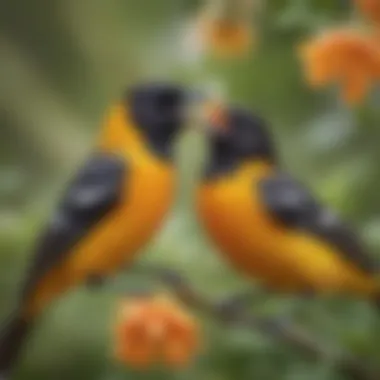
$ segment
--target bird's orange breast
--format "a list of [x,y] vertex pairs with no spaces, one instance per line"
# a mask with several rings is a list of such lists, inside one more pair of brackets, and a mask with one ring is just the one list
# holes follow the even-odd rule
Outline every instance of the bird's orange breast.
[[271,260],[266,257],[268,251],[275,252],[277,242],[273,242],[273,236],[278,233],[270,222],[262,205],[259,201],[255,182],[266,175],[270,169],[266,166],[260,164],[252,166],[248,166],[219,179],[205,183],[199,189],[197,197],[197,206],[200,222],[204,227],[207,233],[230,263],[242,271],[258,278],[273,276],[274,270]]
[[162,223],[173,198],[174,175],[172,167],[146,157],[129,157],[130,168],[125,179],[124,188],[118,205],[102,220],[67,254],[67,258],[59,265],[49,271],[46,276],[42,278],[26,305],[25,314],[36,314],[41,310],[58,294],[94,275],[107,276],[129,264],[135,257],[137,252],[146,245]]
[[169,209],[173,198],[174,176],[174,170],[171,166],[148,157],[133,157],[128,160],[130,164],[119,206],[97,225],[93,230],[75,249],[68,264],[69,271],[76,274],[80,277],[89,272],[105,274],[110,273],[121,266],[130,262],[135,256],[136,252],[147,243],[162,223],[165,215]]
[[174,167],[171,162],[160,159],[148,146],[136,128],[127,116],[123,107],[117,106],[112,111],[101,139],[100,149],[106,153],[117,154],[125,161],[126,169],[124,185],[120,195],[118,204],[84,236],[69,252],[65,253],[65,257],[42,278],[30,298],[25,310],[25,314],[36,314],[46,306],[55,296],[95,275],[103,277],[121,269],[135,258],[137,252],[148,243],[163,221],[173,199],[173,195],[175,178]]
[[344,256],[326,243],[316,237],[304,234],[299,231],[286,228],[275,221],[267,211],[260,195],[259,184],[261,180],[271,173],[271,168],[261,163],[251,163],[224,177],[206,182],[199,188],[197,196],[197,204],[199,219],[204,228],[206,233],[217,246],[223,255],[231,264],[244,273],[262,282],[267,286],[283,291],[296,290],[347,291],[361,293],[368,293],[374,290],[374,281],[344,260]]

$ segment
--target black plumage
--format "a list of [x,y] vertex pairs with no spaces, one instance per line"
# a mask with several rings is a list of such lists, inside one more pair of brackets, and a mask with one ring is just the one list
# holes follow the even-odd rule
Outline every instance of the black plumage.
[[280,172],[276,172],[269,177],[261,181],[259,188],[262,199],[269,213],[280,223],[290,229],[297,229],[317,236],[335,247],[340,254],[344,255],[344,259],[348,260],[365,272],[371,274],[378,272],[378,266],[372,258],[367,253],[363,243],[351,228],[339,218],[336,214],[316,200],[308,189],[289,175]]

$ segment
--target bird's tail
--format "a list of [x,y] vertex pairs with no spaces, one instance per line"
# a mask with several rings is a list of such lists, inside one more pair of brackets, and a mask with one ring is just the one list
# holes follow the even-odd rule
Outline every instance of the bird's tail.
[[31,327],[31,323],[17,313],[12,315],[12,316],[0,331],[0,380],[7,380],[15,362],[17,360],[25,339],[26,338]]

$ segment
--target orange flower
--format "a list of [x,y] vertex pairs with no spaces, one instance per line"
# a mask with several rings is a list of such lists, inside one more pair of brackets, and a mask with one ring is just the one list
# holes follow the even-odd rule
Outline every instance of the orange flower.
[[214,18],[210,16],[200,18],[200,33],[202,40],[202,44],[208,52],[219,58],[224,58],[239,57],[248,53],[252,47],[254,42],[253,29],[250,23],[240,20],[231,20],[223,18]]
[[300,50],[300,55],[304,68],[306,80],[313,87],[321,87],[331,84],[337,84],[341,86],[342,96],[345,101],[350,104],[355,104],[360,102],[365,96],[371,88],[374,82],[379,80],[380,76],[380,49],[374,41],[373,37],[361,34],[357,31],[352,29],[331,31],[315,38],[302,46]]
[[356,0],[357,5],[360,11],[371,21],[377,24],[380,24],[380,0]]
[[184,311],[180,305],[169,298],[168,297],[141,298],[122,302],[116,327],[115,348],[115,355],[120,362],[128,364],[136,368],[146,368],[158,362],[162,362],[172,367],[179,367],[188,364],[197,349],[199,341],[197,325],[194,319]]
[[223,0],[219,1],[213,0],[208,0],[203,8],[200,12],[195,24],[196,35],[198,36],[199,43],[203,52],[209,53],[217,58],[238,58],[247,54],[252,48],[254,44],[254,22],[257,15],[260,11],[262,3],[260,0]]

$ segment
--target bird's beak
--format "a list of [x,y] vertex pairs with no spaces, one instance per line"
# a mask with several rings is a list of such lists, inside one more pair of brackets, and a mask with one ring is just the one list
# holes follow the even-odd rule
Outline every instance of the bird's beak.
[[210,100],[203,105],[204,121],[203,123],[205,131],[212,135],[219,135],[226,134],[228,130],[228,116],[226,106],[222,102],[215,100]]
[[208,134],[219,134],[227,132],[227,124],[228,124],[226,108],[220,100],[213,99],[209,96],[199,93],[194,93],[190,98],[187,107],[187,114],[190,126]]

